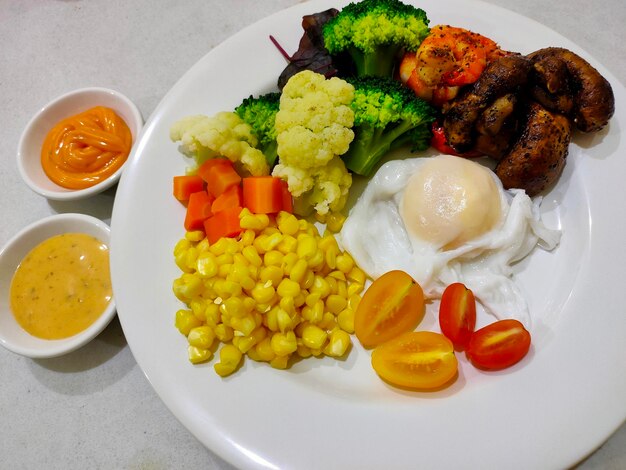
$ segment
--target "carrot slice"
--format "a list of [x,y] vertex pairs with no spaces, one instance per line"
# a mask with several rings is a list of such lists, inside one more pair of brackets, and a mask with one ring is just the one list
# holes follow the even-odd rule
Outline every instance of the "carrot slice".
[[206,219],[212,215],[211,208],[214,198],[213,196],[204,191],[200,191],[190,194],[184,222],[184,226],[187,231],[201,230]]
[[259,214],[267,214],[279,212],[283,206],[283,198],[281,180],[278,178],[270,176],[259,176],[257,177],[247,177],[243,179],[243,201],[244,207],[248,208],[252,213]]
[[207,187],[207,191],[214,196],[217,197],[230,187],[234,185],[239,185],[241,182],[241,178],[232,165],[220,164],[213,164],[208,170],[206,175]]
[[216,198],[212,205],[211,210],[214,214],[228,208],[235,207],[242,207],[242,187],[239,185],[232,185]]
[[173,177],[173,194],[176,199],[180,201],[187,201],[192,193],[204,190],[204,181],[199,175],[179,175]]
[[210,244],[217,242],[221,237],[234,237],[240,234],[242,231],[240,224],[239,214],[243,208],[239,207],[231,207],[216,213],[212,216],[205,220],[204,225],[206,236]]
[[233,167],[233,163],[229,160],[225,158],[221,158],[212,158],[207,160],[203,164],[198,167],[197,173],[205,182],[208,181],[208,175],[209,171],[213,166],[218,165],[225,165]]

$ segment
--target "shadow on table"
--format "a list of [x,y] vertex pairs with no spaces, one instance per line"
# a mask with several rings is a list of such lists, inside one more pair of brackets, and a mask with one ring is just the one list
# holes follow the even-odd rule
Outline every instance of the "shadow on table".
[[96,390],[101,390],[118,381],[128,373],[132,368],[136,367],[136,363],[129,349],[118,319],[114,318],[104,331],[88,344],[71,353],[55,358],[33,360],[31,368],[34,376],[44,385],[61,393],[75,395],[90,393]]

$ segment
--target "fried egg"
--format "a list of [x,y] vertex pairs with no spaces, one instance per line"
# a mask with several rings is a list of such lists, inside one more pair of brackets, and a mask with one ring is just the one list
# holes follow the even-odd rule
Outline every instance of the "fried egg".
[[342,247],[350,253],[358,265],[374,280],[391,269],[406,270],[422,287],[427,298],[438,299],[447,285],[460,281],[473,291],[476,298],[486,310],[500,319],[514,318],[531,327],[527,303],[513,279],[513,264],[527,256],[538,246],[550,251],[557,246],[561,235],[559,230],[546,228],[540,217],[540,197],[533,200],[522,190],[505,190],[494,172],[475,161],[448,155],[390,161],[382,166],[370,181],[350,212],[338,238]]

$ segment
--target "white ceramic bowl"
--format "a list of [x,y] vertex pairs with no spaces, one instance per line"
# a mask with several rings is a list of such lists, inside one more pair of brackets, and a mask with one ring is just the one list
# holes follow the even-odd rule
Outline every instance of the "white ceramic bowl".
[[143,125],[143,119],[140,112],[134,103],[121,93],[110,89],[95,87],[79,89],[60,96],[40,109],[27,125],[22,134],[18,145],[17,158],[17,163],[20,174],[24,181],[32,190],[49,199],[56,200],[74,200],[88,197],[106,190],[118,181],[126,164],[107,179],[91,187],[78,190],[67,189],[56,184],[47,177],[40,163],[42,144],[49,130],[61,120],[87,110],[95,106],[105,106],[114,110],[128,125],[135,143]]
[[6,348],[18,354],[33,358],[46,358],[59,356],[73,351],[86,344],[100,333],[109,323],[116,314],[116,309],[114,299],[110,301],[106,309],[96,321],[85,330],[71,337],[57,340],[48,340],[35,337],[26,332],[17,322],[10,308],[9,294],[12,277],[22,259],[38,244],[51,237],[65,233],[82,233],[96,237],[106,244],[110,245],[110,229],[108,225],[100,220],[86,215],[69,213],[49,216],[28,226],[15,235],[0,251],[0,344]]

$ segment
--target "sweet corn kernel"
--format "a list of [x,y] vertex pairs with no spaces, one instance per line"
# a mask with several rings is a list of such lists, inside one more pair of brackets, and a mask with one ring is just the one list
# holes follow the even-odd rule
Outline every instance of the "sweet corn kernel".
[[354,333],[354,318],[355,314],[352,309],[346,308],[337,315],[337,323],[340,328],[350,334]]
[[199,230],[197,231],[187,231],[185,234],[185,239],[186,239],[192,242],[198,242],[204,239],[205,235],[203,231]]
[[180,254],[185,252],[187,250],[192,246],[192,243],[188,240],[183,238],[178,241],[174,247],[173,253],[175,257],[176,256]]
[[300,282],[302,289],[306,289],[307,290],[313,285],[314,281],[315,275],[313,271],[309,269],[307,269],[304,279]]
[[213,357],[213,352],[209,349],[205,349],[189,345],[188,348],[188,357],[189,361],[193,364],[197,364],[209,361]]
[[349,280],[359,284],[364,285],[366,280],[366,278],[365,274],[360,268],[356,267],[352,268],[347,274],[348,281]]
[[176,296],[181,300],[190,300],[198,296],[204,287],[200,277],[192,275],[193,274],[184,273],[181,277],[175,280],[173,286],[173,290]]
[[291,269],[289,275],[290,280],[295,281],[293,282],[300,283],[304,278],[308,270],[308,265],[305,259],[298,259]]
[[286,311],[281,308],[279,308],[277,312],[277,322],[279,331],[283,333],[287,331],[293,330],[294,325],[291,316]]
[[294,215],[286,212],[280,212],[278,215],[276,220],[278,229],[285,235],[295,235],[299,231],[300,227],[298,220]]
[[282,332],[276,332],[272,334],[271,341],[271,345],[272,349],[277,356],[286,356],[296,351],[297,347],[297,342],[295,334],[293,331],[288,331],[284,333]]
[[310,288],[310,292],[319,294],[321,298],[325,298],[331,293],[331,289],[329,284],[327,280],[321,276],[317,275],[316,274],[313,284]]
[[252,245],[256,237],[256,233],[252,230],[245,230],[241,236],[240,243],[242,247],[246,247]]
[[227,278],[232,268],[232,264],[224,263],[226,264],[219,265],[218,270],[218,277],[223,278],[221,279]]
[[327,310],[335,315],[339,314],[342,311],[347,307],[347,299],[336,294],[331,294],[326,298],[325,305]]
[[337,295],[347,299],[349,296],[347,286],[347,282],[345,281],[338,281],[337,284]]
[[275,332],[279,330],[278,322],[277,318],[279,309],[280,309],[277,305],[269,310],[265,316],[264,321],[264,325],[271,331]]
[[208,278],[215,276],[218,272],[218,266],[216,256],[209,252],[203,252],[198,255],[196,263],[196,269],[199,274],[203,277]]
[[297,240],[298,242],[296,252],[299,258],[304,258],[308,259],[313,257],[318,251],[317,243],[314,237],[310,235],[306,234],[307,235],[299,235]]
[[249,229],[257,231],[260,231],[267,227],[269,221],[266,214],[264,218],[263,217],[259,217],[255,215],[243,215],[240,219],[240,227],[243,229]]
[[259,255],[255,247],[251,245],[249,246],[245,246],[242,250],[242,254],[250,264],[259,267],[263,264],[263,260]]
[[273,368],[280,369],[286,369],[288,368],[290,356],[288,355],[284,355],[286,356],[277,356],[272,359],[269,363]]
[[332,294],[336,294],[338,290],[337,289],[337,281],[334,277],[328,276],[327,275],[325,279],[328,284],[330,290],[329,295]]
[[324,349],[324,354],[334,357],[340,357],[344,355],[347,351],[351,343],[350,337],[348,333],[340,329],[336,329],[331,332],[328,343]]
[[353,283],[350,283],[347,289],[348,298],[356,294],[358,295],[359,294],[363,291],[364,287],[363,285],[355,282],[351,282]]
[[348,306],[351,310],[356,311],[361,300],[361,297],[357,294],[353,294],[349,296],[348,301]]
[[216,256],[222,255],[222,254],[226,253],[228,242],[226,237],[222,237],[216,242],[210,246],[209,251],[212,253]]
[[338,256],[336,260],[337,264],[337,268],[344,273],[347,274],[352,271],[355,265],[354,261],[350,255],[346,252]]
[[318,324],[318,326],[327,330],[332,330],[336,325],[336,316],[329,312],[325,312],[323,315],[322,319]]
[[203,349],[207,349],[211,347],[215,338],[215,334],[212,329],[208,326],[199,326],[191,329],[187,337],[189,344],[194,347]]
[[328,230],[334,233],[337,233],[341,230],[346,219],[346,216],[340,213],[336,212],[331,212],[326,218],[326,226]]
[[278,266],[278,267],[282,266],[283,258],[284,254],[277,250],[270,250],[264,254],[263,261],[264,266]]
[[205,301],[202,299],[192,299],[189,303],[189,307],[198,320],[202,322],[206,321],[205,305]]
[[260,360],[268,362],[275,358],[276,356],[271,346],[271,338],[267,336],[257,344],[254,349]]
[[255,319],[252,315],[247,315],[240,318],[231,318],[230,326],[233,328],[235,336],[247,336],[251,334],[257,327]]
[[264,339],[267,335],[267,330],[261,327],[253,330],[249,335],[241,337],[239,339],[237,346],[240,351],[245,354],[251,350],[251,348]]
[[321,267],[324,263],[324,252],[320,250],[318,250],[308,260],[308,266],[313,269],[315,269]]
[[277,245],[276,249],[284,254],[291,253],[295,253],[297,246],[297,239],[290,235],[284,235],[283,240]]
[[277,292],[280,297],[293,297],[297,296],[300,292],[300,285],[296,282],[295,282],[288,278],[284,278],[279,284],[277,288]]
[[201,253],[209,251],[209,243],[208,239],[204,238],[196,245],[196,249],[197,248],[199,253]]
[[259,279],[261,283],[265,283],[270,282],[272,286],[278,286],[283,278],[283,268],[276,266],[264,266],[260,271],[259,275]]
[[298,346],[296,352],[300,358],[307,358],[311,356],[312,354],[311,349],[306,346],[303,344],[298,344]]
[[294,252],[288,252],[283,258],[283,263],[282,267],[284,274],[288,275],[289,276],[293,267],[297,262],[299,259],[298,255]]
[[233,296],[225,299],[220,308],[221,310],[225,311],[228,316],[232,317],[241,318],[246,315],[247,311],[243,304],[243,299],[237,296]]
[[257,248],[260,253],[262,249],[264,253],[265,252],[270,251],[277,247],[282,240],[284,236],[279,232],[269,235],[263,236],[256,239],[261,241],[259,241],[259,246],[258,248],[256,240],[253,245]]
[[279,303],[279,307],[286,312],[291,316],[296,315],[296,308],[295,304],[294,299],[293,297],[284,297],[280,299]]
[[193,328],[201,326],[201,321],[195,316],[191,310],[180,309],[176,312],[175,319],[175,326],[183,335],[187,336]]
[[311,324],[307,324],[302,330],[302,340],[303,344],[309,348],[314,349],[318,349],[322,348],[328,336],[327,332],[315,325]]
[[226,252],[222,254],[217,256],[216,257],[216,261],[218,265],[218,266],[225,265],[225,264],[232,265],[233,261],[234,261],[233,254]]
[[219,306],[216,304],[211,302],[207,303],[205,311],[206,324],[214,328],[221,322],[221,315],[219,311]]
[[275,295],[275,288],[271,284],[267,282],[263,284],[257,283],[251,292],[252,298],[257,302],[261,304],[269,304]]
[[225,343],[233,339],[234,333],[233,329],[229,326],[225,325],[223,322],[215,326],[214,331],[216,336],[221,342]]
[[240,350],[232,344],[225,344],[220,350],[219,357],[220,355],[220,362],[214,364],[214,368],[218,375],[224,377],[233,373],[237,368],[241,362],[243,356]]
[[333,271],[328,274],[328,275],[336,280],[341,281],[346,281],[346,279],[345,275],[342,271],[336,270]]

